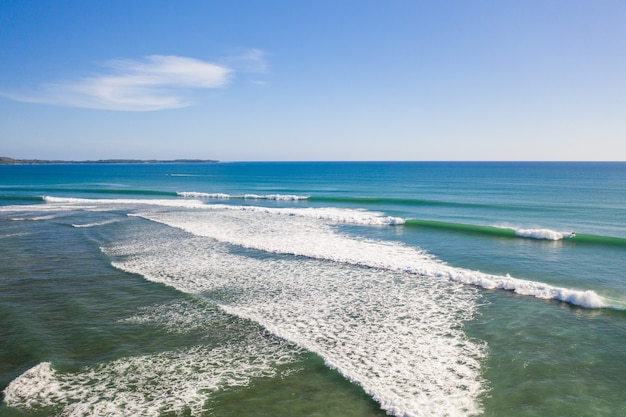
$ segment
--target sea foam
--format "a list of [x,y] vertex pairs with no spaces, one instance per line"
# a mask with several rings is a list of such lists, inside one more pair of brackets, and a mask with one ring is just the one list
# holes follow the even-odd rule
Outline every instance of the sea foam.
[[118,222],[120,220],[116,219],[109,219],[111,220],[106,220],[97,222],[80,224],[72,224],[73,227],[78,228],[88,228],[102,226]]
[[[235,245],[270,252],[296,255],[406,272],[427,276],[444,278],[457,282],[474,285],[488,289],[502,289],[537,298],[558,300],[589,308],[621,308],[610,305],[599,295],[591,290],[570,289],[506,276],[494,275],[448,266],[421,250],[404,246],[398,243],[357,239],[347,239],[333,232],[332,225],[339,223],[363,225],[390,225],[403,224],[404,219],[366,210],[334,208],[272,208],[256,206],[239,206],[223,204],[206,204],[197,200],[163,199],[87,199],[44,197],[47,202],[93,210],[102,209],[106,206],[151,206],[192,210],[148,211],[141,215],[148,219],[180,228],[194,234],[210,237]],[[518,229],[519,236],[543,239],[573,236],[546,229]]]
[[556,240],[560,240],[566,238],[571,238],[576,235],[572,232],[566,233],[543,228],[539,229],[516,229],[516,235],[522,237],[537,239]]
[[[255,321],[276,335],[318,354],[332,367],[360,385],[390,413],[399,416],[469,416],[481,413],[480,396],[487,388],[479,369],[486,347],[463,334],[463,323],[472,318],[481,293],[471,286],[507,290],[539,298],[555,299],[588,307],[603,307],[607,304],[596,293],[556,287],[546,284],[452,267],[422,250],[395,242],[355,237],[338,232],[337,224],[391,224],[392,219],[375,212],[334,208],[268,208],[252,206],[208,205],[197,201],[175,200],[73,200],[74,207],[118,210],[122,206],[131,214],[169,227],[147,227],[150,223],[137,223],[142,229],[121,237],[118,243],[103,247],[103,251],[113,257],[115,267],[211,300],[228,313]],[[233,254],[232,245],[253,250],[259,257]],[[7,399],[22,398],[24,402],[32,393],[15,397],[9,389]],[[64,386],[63,377],[56,376],[50,381]],[[71,204],[63,199],[57,204]]]
[[65,208],[76,208],[87,209],[96,207],[111,206],[115,206],[119,207],[121,205],[128,206],[145,205],[152,206],[189,208],[190,207],[200,207],[204,205],[201,201],[195,200],[165,199],[97,199],[75,198],[44,196],[43,198],[46,203],[52,203],[58,205],[66,204]]
[[[54,411],[62,416],[108,416],[112,417],[134,415],[140,416],[185,415],[199,416],[208,413],[206,407],[216,391],[248,385],[253,378],[270,378],[278,376],[280,365],[289,364],[299,360],[301,351],[284,342],[257,332],[239,340],[227,343],[215,348],[200,346],[148,355],[129,357],[85,367],[75,372],[58,372],[50,362],[43,362],[28,370],[10,383],[4,391],[4,402],[11,408]],[[172,313],[178,306],[172,305],[160,309],[162,313]],[[191,311],[193,317],[202,319],[202,312]],[[185,314],[190,312],[189,306],[184,304]],[[161,315],[158,320],[162,323],[167,320]]]
[[[231,253],[228,246],[214,239],[179,232],[178,236],[166,227],[145,233],[129,235],[116,244],[102,249],[116,259],[113,264],[124,271],[141,274],[149,280],[169,285],[183,292],[197,294],[217,303],[225,312],[258,322],[274,334],[320,355],[328,365],[359,385],[381,404],[382,408],[397,416],[467,416],[479,413],[478,396],[486,389],[480,373],[480,360],[484,354],[484,346],[464,335],[462,323],[472,317],[479,294],[475,289],[441,280],[424,280],[409,274],[309,258],[277,257],[250,257]],[[319,220],[296,218],[300,229],[305,221],[312,228],[320,228]],[[215,212],[205,212],[204,220],[215,220]],[[274,216],[275,228],[284,222]],[[272,226],[263,222],[266,233]]]
[[279,194],[267,194],[263,195],[255,194],[233,195],[224,193],[214,193],[196,192],[190,191],[192,192],[177,192],[177,195],[186,198],[213,199],[234,199],[259,200],[293,201],[304,200],[310,198],[307,196]]
[[[351,211],[349,216],[333,208],[329,215],[320,209],[277,209],[228,206],[213,206],[211,215],[203,211],[163,213],[154,212],[141,214],[148,219],[177,227],[197,235],[211,237],[224,242],[267,252],[296,255],[404,272],[425,276],[443,278],[456,282],[473,285],[489,289],[502,289],[537,298],[558,300],[589,308],[602,308],[611,306],[594,291],[563,288],[543,283],[448,266],[424,251],[397,243],[351,238],[335,233],[329,222],[351,222],[359,224],[388,224],[389,219],[369,212]],[[280,219],[283,214],[296,213],[288,222]]]

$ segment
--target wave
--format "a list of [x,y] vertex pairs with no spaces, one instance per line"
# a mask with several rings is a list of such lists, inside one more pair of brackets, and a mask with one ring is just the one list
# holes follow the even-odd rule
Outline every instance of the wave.
[[[411,218],[407,219],[393,216],[388,216],[381,212],[371,211],[363,209],[354,209],[331,207],[287,207],[283,208],[252,206],[240,206],[217,204],[205,204],[202,199],[207,198],[225,199],[234,198],[244,198],[244,196],[236,197],[227,194],[177,193],[178,196],[184,196],[184,199],[95,199],[43,196],[42,200],[48,203],[79,205],[115,205],[128,204],[186,208],[223,209],[241,211],[261,212],[291,216],[300,216],[342,223],[375,226],[392,226],[421,227],[454,231],[463,233],[508,238],[519,238],[565,242],[572,244],[604,245],[609,246],[626,247],[626,238],[554,230],[545,228],[520,228],[471,224]],[[260,199],[307,199],[303,196],[273,195],[250,197]]]
[[90,223],[80,224],[73,224],[71,225],[75,228],[88,228],[101,226],[118,222],[120,221],[117,219],[110,219],[112,220],[107,220],[103,221]]
[[14,217],[10,218],[10,220],[15,221],[35,221],[50,220],[60,217],[57,215],[47,215],[43,216],[23,217]]
[[[463,321],[470,320],[478,304],[479,293],[477,289],[441,280],[420,279],[408,274],[307,257],[277,257],[234,251],[224,235],[217,239],[185,233],[175,227],[156,227],[144,222],[131,223],[115,243],[101,249],[113,259],[116,268],[209,300],[227,313],[259,324],[273,334],[321,356],[326,364],[360,386],[382,405],[383,409],[396,416],[447,415],[465,416],[479,414],[478,396],[484,391],[480,360],[485,354],[484,345],[466,336],[463,331]],[[310,250],[315,246],[331,248],[337,254],[346,249],[334,245],[347,244],[348,249],[352,241],[329,230],[324,224],[312,219],[293,217],[286,223],[278,216],[227,210],[197,212],[187,219],[195,223],[215,223],[216,231],[255,234],[262,234],[266,240],[278,243],[287,235],[297,247],[308,238]],[[177,212],[163,215],[173,221],[191,214]],[[161,314],[150,314],[149,320],[160,320]],[[314,238],[324,238],[323,244]]]
[[[466,337],[462,330],[464,321],[471,319],[480,301],[477,287],[508,290],[523,295],[560,301],[590,308],[614,308],[594,291],[573,289],[449,266],[426,252],[400,243],[355,237],[339,233],[332,222],[302,215],[285,217],[275,211],[252,211],[223,205],[210,210],[142,211],[133,215],[167,226],[148,228],[153,235],[130,230],[115,244],[102,249],[113,258],[113,266],[185,292],[206,297],[228,313],[257,322],[274,334],[321,356],[328,365],[361,386],[389,413],[396,416],[441,415],[469,416],[480,413],[479,397],[486,389],[479,370],[485,347]],[[231,245],[261,252],[233,251]],[[264,254],[291,255],[295,256],[268,256]]]
[[69,190],[73,192],[79,191],[78,192],[98,194],[107,194],[130,195],[155,196],[173,196],[171,197],[178,195],[174,192],[155,190],[148,190],[126,189],[86,189],[82,190]]
[[611,236],[596,235],[590,234],[576,234],[575,239],[573,239],[573,242],[579,243],[599,245],[606,245],[611,246],[626,247],[626,238],[615,237]]
[[231,195],[223,193],[213,193],[193,192],[177,192],[177,195],[185,198],[189,198],[212,199],[228,199],[233,198]]
[[207,211],[225,210],[256,213],[263,213],[288,217],[302,217],[327,221],[335,223],[344,223],[360,225],[394,225],[403,223],[404,219],[398,217],[386,216],[380,212],[372,212],[361,209],[327,208],[279,208],[255,206],[241,206],[217,204],[206,204],[200,200],[160,199],[89,199],[45,196],[43,201],[53,204],[66,204],[78,208],[87,209],[102,208],[107,206],[136,205],[203,209]]
[[482,204],[474,203],[466,203],[449,201],[405,198],[381,197],[364,197],[342,196],[309,196],[310,201],[337,203],[347,203],[371,205],[380,204],[405,205],[412,206],[434,206],[457,207],[494,207]]
[[[545,228],[515,228],[511,227],[469,224],[410,218],[406,219],[398,217],[379,215],[375,221],[367,220],[359,221],[354,218],[349,221],[340,220],[349,223],[372,225],[404,225],[408,227],[425,227],[448,230],[453,230],[467,233],[516,238],[517,237],[531,239],[557,241],[572,239],[576,243],[608,245],[626,247],[626,238],[576,233],[572,231],[558,231]],[[428,200],[367,197],[334,197],[316,196],[284,195],[280,194],[262,195],[251,194],[237,195],[218,193],[186,192],[178,192],[177,195],[185,198],[216,199],[222,200],[235,199],[294,201],[305,200],[315,202],[342,202],[364,204],[376,204],[385,203],[419,205],[449,205],[476,206],[476,204],[466,203],[457,203]],[[341,210],[337,208],[327,208],[326,211]],[[286,213],[293,215],[294,212],[287,209]],[[346,216],[336,216],[341,219]],[[332,215],[327,218],[332,219]]]
[[255,213],[267,213],[265,214],[293,217],[300,217],[338,223],[372,226],[377,226],[398,225],[404,223],[404,219],[398,217],[388,216],[381,212],[374,212],[361,209],[349,209],[329,207],[327,208],[273,208],[254,206],[209,205],[205,208],[212,210],[226,210]]
[[405,221],[405,225],[410,226],[423,227],[464,232],[466,233],[477,234],[505,237],[520,237],[533,239],[556,240],[560,240],[566,238],[572,238],[576,235],[571,232],[560,232],[548,229],[528,229],[493,226],[470,224],[417,219],[409,219]]
[[[397,416],[440,415],[480,415],[480,397],[486,390],[480,367],[486,351],[485,347],[463,333],[463,323],[471,319],[480,301],[480,288],[505,290],[541,299],[556,300],[589,308],[617,308],[594,291],[559,287],[548,284],[450,266],[421,249],[394,242],[346,235],[337,230],[336,223],[372,224],[390,222],[383,213],[337,208],[268,208],[204,203],[200,201],[175,199],[151,200],[132,199],[110,200],[62,199],[50,197],[46,202],[97,210],[119,210],[121,205],[133,215],[150,221],[133,222],[117,231],[115,242],[101,249],[112,258],[113,266],[188,293],[197,294],[217,304],[224,312],[259,323],[273,334],[323,357],[327,364],[361,386],[389,413]],[[113,377],[100,378],[89,369],[79,374],[51,374],[50,365],[43,365],[32,375],[45,374],[39,394],[33,395],[28,378],[21,379],[16,394],[4,395],[8,404],[40,400],[44,405],[47,386],[63,387],[62,395],[71,396],[64,411],[71,416],[74,402],[90,393],[80,385],[94,380],[104,390],[114,389]],[[148,357],[148,376],[151,368],[171,370],[170,359]],[[88,398],[116,398],[117,391],[101,391]],[[233,246],[256,251],[253,257],[244,251],[233,250]],[[154,320],[151,315],[133,320]],[[88,403],[90,407],[110,404]],[[180,382],[186,378],[183,366]],[[206,359],[213,352],[202,352]]]
[[575,237],[577,235],[573,232],[560,232],[548,229],[516,229],[515,232],[516,236],[535,239],[555,240],[570,239]]
[[[488,289],[501,289],[541,299],[553,299],[588,308],[621,308],[610,304],[594,291],[563,288],[543,283],[514,278],[509,276],[500,276],[449,266],[423,251],[396,243],[351,238],[338,234],[324,222],[315,224],[308,221],[323,218],[319,217],[315,218],[304,215],[289,222],[285,222],[270,214],[279,214],[279,211],[265,209],[261,211],[271,216],[257,216],[258,210],[235,209],[226,206],[222,209],[216,208],[212,214],[204,211],[170,213],[140,213],[135,215],[184,230],[195,235],[210,237],[226,243],[271,253],[286,254],[403,272],[428,277],[441,278],[460,283],[472,285]],[[305,214],[307,209],[293,209]]]
[[0,234],[0,239],[4,239],[17,237],[26,236],[30,234],[31,233],[23,232],[16,232],[18,233]]
[[186,198],[215,199],[233,199],[256,200],[265,200],[288,201],[308,200],[311,197],[305,196],[294,195],[272,194],[265,195],[249,194],[237,195],[221,193],[188,192],[177,192],[176,195]]
[[5,195],[0,195],[0,201],[15,201],[36,202],[42,202],[43,200],[44,199],[40,196],[25,196]]
[[526,208],[522,208],[515,206],[500,205],[496,206],[476,203],[470,203],[436,200],[386,197],[365,197],[343,196],[303,195],[277,194],[258,195],[256,194],[238,194],[214,193],[187,191],[180,191],[176,193],[182,197],[191,198],[214,199],[258,199],[277,200],[294,201],[305,200],[313,202],[338,203],[345,203],[361,205],[378,205],[382,204],[412,206],[432,206],[455,207],[479,207],[518,210],[527,210]]
[[496,236],[509,237],[516,237],[515,229],[501,227],[480,225],[449,222],[431,220],[415,219],[407,219],[404,224],[408,227],[419,227],[457,231],[467,233]]
[[44,196],[43,199],[46,203],[61,205],[65,204],[69,208],[87,208],[111,206],[132,205],[140,205],[187,208],[192,207],[206,207],[205,203],[195,200],[163,199],[97,199],[66,197],[62,197]]
[[481,225],[460,223],[417,219],[407,219],[403,224],[408,227],[421,227],[462,232],[462,233],[511,238],[524,238],[540,240],[562,241],[577,245],[577,243],[626,247],[626,238],[578,233],[571,231],[559,231],[543,228],[514,228],[510,227]]

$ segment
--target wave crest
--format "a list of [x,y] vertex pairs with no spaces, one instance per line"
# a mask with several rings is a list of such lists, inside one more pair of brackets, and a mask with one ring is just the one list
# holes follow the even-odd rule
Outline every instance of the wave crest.
[[515,232],[516,235],[521,237],[537,239],[556,240],[560,240],[566,238],[573,238],[576,234],[573,232],[560,232],[548,229],[517,229]]
[[264,200],[287,201],[294,201],[305,200],[309,198],[308,196],[278,194],[271,194],[263,195],[253,194],[235,195],[223,193],[188,192],[177,192],[177,195],[184,198],[214,199],[233,199],[256,200]]

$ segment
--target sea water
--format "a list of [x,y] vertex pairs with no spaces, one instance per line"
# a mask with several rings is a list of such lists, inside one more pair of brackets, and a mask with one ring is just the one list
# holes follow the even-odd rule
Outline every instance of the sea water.
[[618,416],[626,414],[623,376],[626,372],[626,163],[400,163],[205,163],[24,165],[0,167],[0,415],[13,416],[243,416],[579,416]]

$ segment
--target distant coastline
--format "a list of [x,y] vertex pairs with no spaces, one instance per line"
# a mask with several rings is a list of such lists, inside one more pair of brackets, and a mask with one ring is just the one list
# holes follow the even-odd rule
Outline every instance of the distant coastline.
[[161,160],[149,160],[127,159],[114,159],[92,160],[52,160],[30,159],[15,159],[8,157],[0,157],[0,165],[52,164],[139,164],[162,163],[213,163],[220,162],[217,160],[189,159]]

